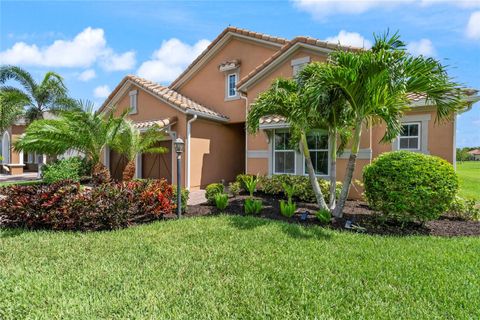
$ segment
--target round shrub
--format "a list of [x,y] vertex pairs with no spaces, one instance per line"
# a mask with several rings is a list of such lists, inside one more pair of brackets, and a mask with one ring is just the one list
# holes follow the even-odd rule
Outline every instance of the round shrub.
[[458,179],[452,165],[441,158],[407,151],[399,151],[382,154],[369,165],[364,168],[363,177],[367,201],[372,208],[381,212],[388,219],[404,222],[420,221],[422,222],[436,219],[449,208],[458,190]]
[[224,193],[224,185],[220,183],[213,183],[206,186],[206,192],[205,196],[207,200],[210,204],[214,204],[215,202],[215,197],[217,194]]

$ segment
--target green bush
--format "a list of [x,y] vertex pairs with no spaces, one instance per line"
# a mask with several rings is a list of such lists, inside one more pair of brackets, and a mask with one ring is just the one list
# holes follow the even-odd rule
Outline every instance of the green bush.
[[332,217],[331,214],[332,213],[328,210],[323,209],[316,211],[315,215],[317,218],[322,224],[326,224],[330,222]]
[[248,175],[243,178],[243,182],[246,189],[249,193],[250,197],[253,197],[254,192],[257,191],[258,179],[258,177],[256,176],[248,176]]
[[228,195],[224,193],[219,193],[215,195],[215,204],[218,209],[223,210],[227,207],[228,203]]
[[215,203],[215,195],[220,193],[224,193],[224,185],[220,183],[214,183],[207,185],[206,190],[206,195],[205,195],[208,202],[208,203],[213,204]]
[[241,193],[242,188],[240,183],[236,181],[234,182],[230,182],[228,186],[228,190],[230,194],[234,197],[238,195],[239,195],[240,191]]
[[49,184],[64,180],[80,181],[80,177],[87,175],[88,166],[86,161],[78,157],[73,157],[66,159],[58,160],[53,163],[42,166],[42,178],[45,183]]
[[296,204],[291,201],[292,200],[287,201],[283,200],[280,200],[280,213],[284,216],[289,218],[293,216],[294,215],[297,208],[296,209]]
[[255,175],[247,174],[240,174],[236,176],[236,182],[239,183],[242,190],[247,190],[246,185],[244,183],[245,178],[249,179],[247,178]]
[[450,207],[449,211],[450,215],[463,220],[469,220],[480,221],[480,204],[477,204],[474,199],[466,199],[456,196]]
[[262,209],[263,205],[261,200],[251,199],[253,198],[247,198],[246,200],[245,198],[244,209],[246,214],[249,215],[256,215],[260,213]]
[[398,151],[382,154],[363,170],[363,177],[365,188],[365,195],[370,206],[374,209],[382,212],[385,218],[402,222],[419,221],[423,222],[438,219],[441,214],[448,210],[458,190],[458,179],[452,165],[439,157],[404,151]]
[[[308,176],[286,175],[275,175],[267,177],[261,177],[259,184],[261,186],[261,190],[266,194],[275,195],[285,194],[285,190],[284,185],[295,186],[292,196],[302,202],[315,203],[316,199],[310,180]],[[326,202],[328,202],[329,198],[329,188],[330,184],[327,180],[319,178],[318,181]],[[336,189],[337,197],[340,193],[342,184],[337,182]]]
[[[182,212],[186,212],[188,200],[189,198],[189,190],[182,188],[181,193],[182,211]],[[173,197],[175,204],[177,200],[177,187],[176,185],[172,185],[173,193]]]

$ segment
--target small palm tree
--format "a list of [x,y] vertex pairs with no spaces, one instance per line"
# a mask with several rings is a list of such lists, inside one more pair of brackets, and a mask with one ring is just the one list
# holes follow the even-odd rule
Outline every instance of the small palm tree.
[[137,154],[142,153],[162,154],[168,152],[167,148],[157,146],[157,143],[165,139],[165,135],[157,130],[160,128],[152,128],[143,133],[138,130],[131,121],[125,120],[116,136],[110,145],[112,149],[118,152],[126,157],[128,162],[123,172],[123,180],[128,181],[133,179],[135,171],[135,158]]
[[323,127],[323,120],[320,116],[313,108],[315,104],[309,103],[302,103],[305,98],[302,87],[294,80],[280,78],[275,80],[268,90],[260,94],[251,107],[247,116],[247,127],[250,133],[256,133],[259,129],[260,118],[269,115],[276,115],[284,117],[289,124],[293,140],[299,147],[306,160],[307,169],[312,187],[315,194],[318,206],[323,209],[328,210],[321,190],[319,185],[311,159],[307,141],[307,135],[310,130]]
[[[23,108],[26,108],[25,117],[29,123],[37,119],[42,119],[45,111],[55,112],[75,107],[75,101],[67,96],[68,91],[63,82],[63,78],[55,72],[47,72],[41,82],[37,83],[33,78],[30,73],[20,67],[6,65],[0,67],[0,84],[2,84],[0,91],[4,97],[14,105],[22,105]],[[23,90],[15,87],[3,85],[9,80],[16,80],[23,88]]]
[[85,155],[93,164],[93,176],[101,182],[110,178],[105,175],[108,171],[100,161],[100,155],[106,146],[112,143],[121,127],[126,113],[119,117],[114,117],[111,113],[108,115],[95,113],[91,102],[77,102],[75,110],[67,111],[60,111],[57,119],[42,119],[32,122],[27,128],[24,135],[15,143],[14,149],[29,152],[35,152],[53,155],[63,154],[68,150],[74,150]]
[[437,112],[437,120],[449,119],[462,105],[457,85],[448,75],[444,66],[437,60],[420,56],[414,57],[407,53],[405,46],[397,34],[390,37],[387,33],[381,36],[375,36],[375,43],[371,50],[355,52],[349,51],[338,51],[330,55],[330,63],[319,66],[319,70],[316,81],[324,87],[339,91],[351,106],[351,119],[354,125],[351,151],[341,193],[333,216],[341,217],[351,184],[359,149],[362,130],[362,126],[369,126],[382,122],[386,124],[386,132],[381,142],[390,142],[399,135],[401,128],[401,117],[408,108],[408,93],[415,93],[425,95],[427,103],[435,105]]

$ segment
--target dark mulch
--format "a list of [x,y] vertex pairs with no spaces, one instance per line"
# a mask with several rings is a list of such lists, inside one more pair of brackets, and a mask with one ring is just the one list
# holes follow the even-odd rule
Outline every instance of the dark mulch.
[[[442,217],[440,220],[428,222],[424,224],[416,223],[410,223],[402,226],[399,223],[384,221],[370,209],[366,203],[359,201],[348,201],[345,208],[343,218],[332,221],[332,223],[324,226],[330,228],[340,230],[346,230],[356,232],[363,232],[368,234],[401,236],[416,235],[453,236],[480,236],[480,222],[455,220],[447,217]],[[293,223],[298,223],[306,226],[311,225],[321,225],[314,214],[318,207],[314,204],[297,202],[297,213],[291,218],[286,218],[280,214],[279,201],[281,198],[259,194],[255,198],[262,200],[264,207],[259,217]],[[207,204],[199,204],[201,205],[189,206],[184,216],[188,217],[216,215],[221,212],[215,207]],[[240,195],[229,199],[229,204],[224,214],[240,215],[244,215],[243,206],[244,201],[247,195]],[[354,224],[362,228],[353,230],[344,228],[348,219]],[[301,217],[303,212],[308,212],[306,219],[302,221]]]

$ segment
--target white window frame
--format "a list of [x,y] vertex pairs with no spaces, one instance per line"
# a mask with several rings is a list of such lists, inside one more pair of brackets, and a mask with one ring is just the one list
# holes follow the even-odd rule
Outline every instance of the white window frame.
[[129,114],[135,114],[139,111],[137,110],[138,100],[138,90],[133,90],[129,92],[130,105],[130,109]]
[[[236,87],[237,83],[238,83],[239,77],[238,69],[233,72],[230,72],[226,73],[225,80],[225,99],[227,100],[231,100],[238,99],[239,97],[238,91]],[[230,77],[233,77],[231,76],[235,77],[235,84],[234,88],[235,94],[233,95],[230,94]]]
[[[272,144],[273,154],[272,159],[273,157],[272,169],[272,173],[275,175],[283,174],[292,175],[296,175],[296,152],[294,149],[276,150],[275,140],[275,136],[277,132],[286,132],[290,133],[290,129],[274,129],[273,131],[273,135],[272,140],[273,138]],[[294,164],[293,171],[292,173],[282,172],[276,172],[276,152],[283,152],[281,153],[288,152],[292,152],[294,157]]]
[[[402,127],[406,125],[417,125],[418,127],[418,132],[416,136],[402,136],[399,133],[398,140],[397,150],[410,151],[418,151],[422,150],[421,141],[422,134],[421,129],[422,131],[422,123],[420,122],[403,122],[401,123]],[[402,138],[410,139],[413,138],[417,138],[418,143],[417,144],[417,148],[401,148],[401,143]]]
[[[326,134],[328,138],[327,143],[327,149],[309,149],[309,152],[322,152],[326,151],[327,153],[327,173],[325,174],[314,174],[318,177],[329,177],[330,175],[330,160],[329,162],[330,156],[330,139],[326,130],[316,129],[318,130],[313,130],[314,132],[318,132]],[[308,175],[305,156],[302,154],[303,171],[302,172],[303,175]]]

